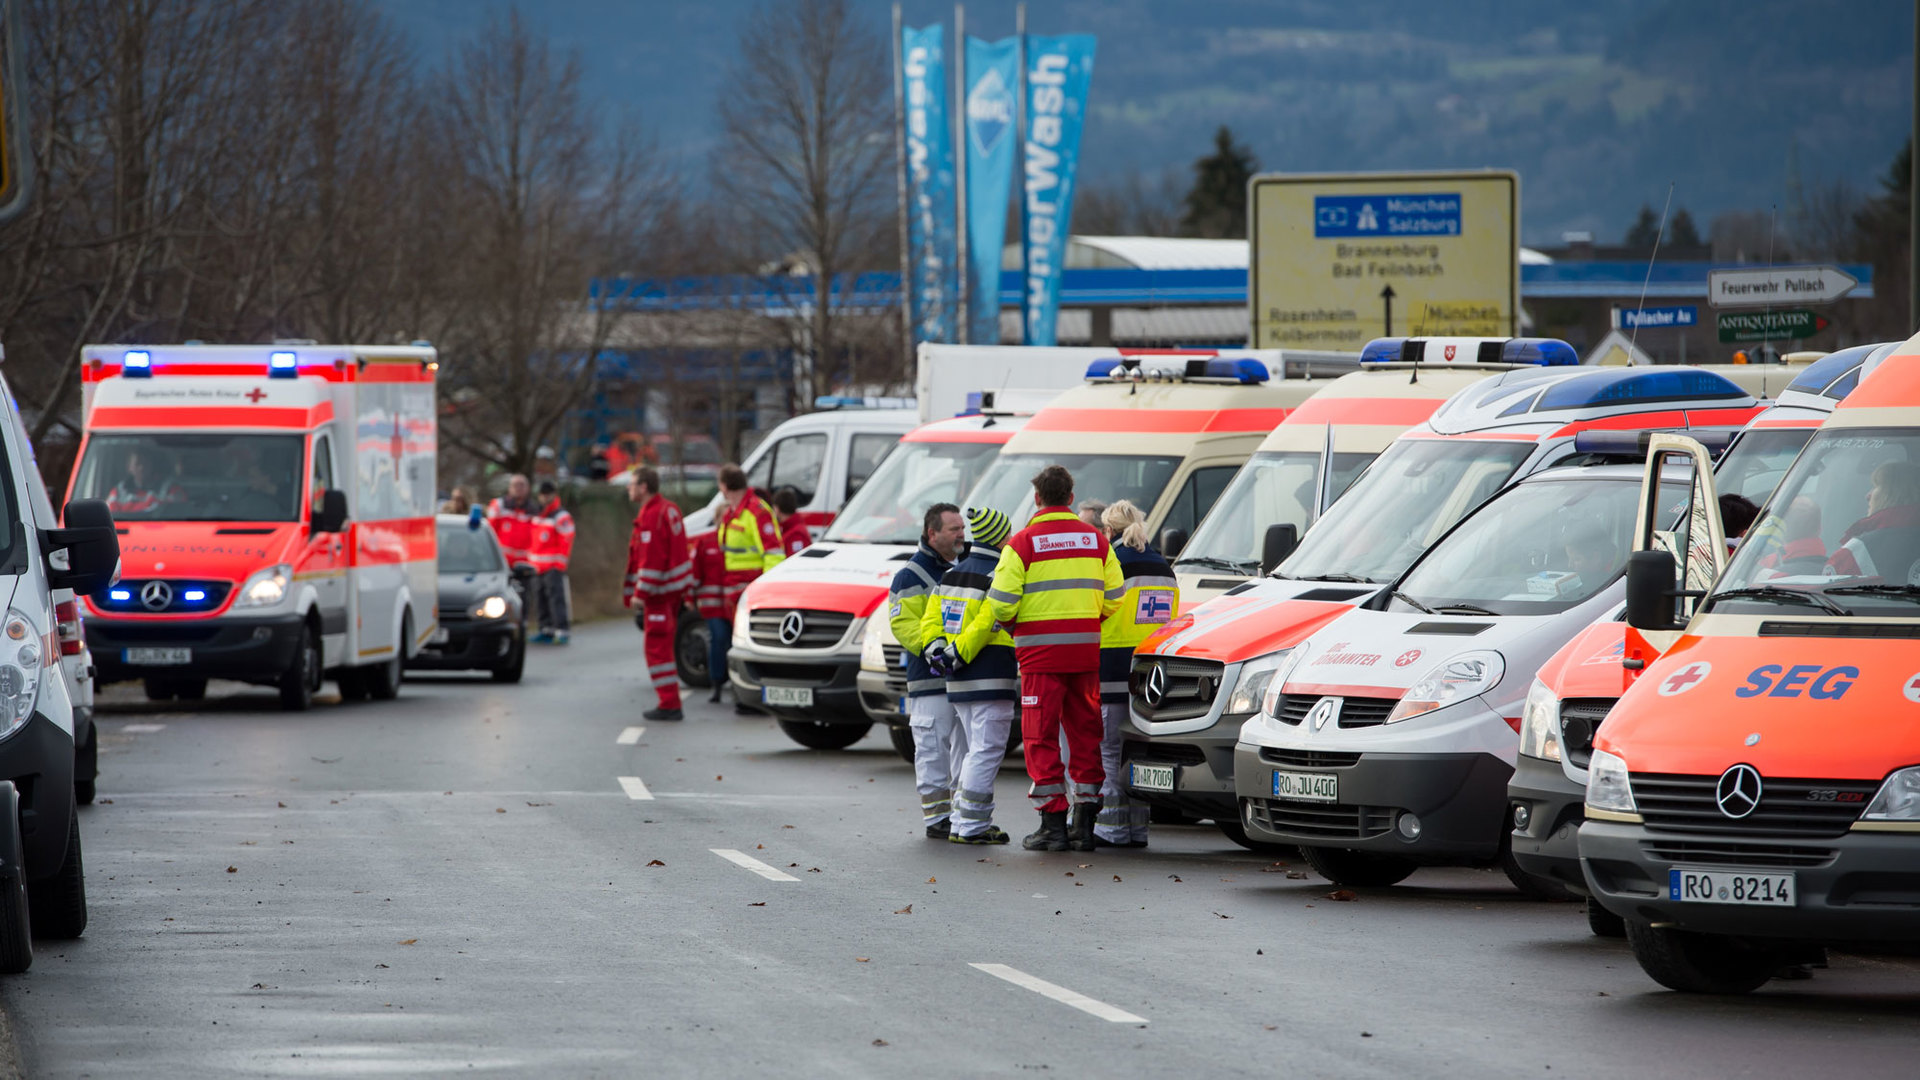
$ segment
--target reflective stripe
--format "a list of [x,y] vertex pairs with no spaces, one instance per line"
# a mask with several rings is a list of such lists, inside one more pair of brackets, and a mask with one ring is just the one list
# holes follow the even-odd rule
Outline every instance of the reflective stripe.
[[991,806],[994,801],[994,793],[990,791],[986,792],[971,791],[963,788],[955,791],[958,800]]
[[1092,785],[1073,782],[1071,786],[1073,795],[1090,797],[1087,801],[1099,798],[1101,786],[1097,784]]
[[896,600],[924,596],[930,592],[926,586],[912,586],[906,588],[894,590],[891,594],[891,598]]
[[1086,644],[1099,645],[1100,637],[1098,631],[1088,633],[1014,634],[1016,645],[1020,647],[1033,647],[1049,645]]
[[1029,796],[1035,798],[1058,795],[1064,795],[1066,791],[1066,784],[1055,784],[1041,785],[1035,784],[1030,787]]
[[[1152,587],[1179,588],[1178,578],[1168,576],[1150,575],[1140,575],[1125,577],[1125,587],[1120,591],[1124,592],[1126,588],[1145,588]],[[1117,595],[1109,591],[1109,596]]]
[[966,820],[985,821],[992,821],[992,807],[989,803],[984,809],[978,809],[964,805],[960,806],[953,811],[953,817]]
[[1103,580],[1087,578],[1062,578],[1027,582],[1024,586],[1025,592],[1029,594],[1040,592],[1079,589],[1101,591],[1105,588]]
[[910,680],[907,684],[909,691],[932,690],[938,690],[947,686],[946,680],[938,678],[917,680]]
[[988,596],[987,590],[975,588],[958,588],[944,585],[936,594],[941,599],[957,599],[971,601],[983,600]]
[[949,693],[963,693],[994,690],[1012,690],[1017,688],[1018,680],[1010,678],[990,679],[958,680],[948,681],[946,685]]
[[[920,578],[924,584],[922,591],[935,587],[939,583],[923,567],[912,561],[908,561],[903,568]],[[926,550],[923,544],[922,551]]]
[[1021,598],[1017,595],[1005,592],[996,588],[987,590],[986,596],[988,600],[1003,603],[1015,603]]
[[1125,810],[1119,808],[1103,807],[1096,815],[1096,823],[1101,825],[1114,826],[1122,826],[1129,823],[1129,819]]
[[649,673],[655,675],[676,671],[676,665],[672,662],[666,662],[661,664],[650,665],[648,669]]

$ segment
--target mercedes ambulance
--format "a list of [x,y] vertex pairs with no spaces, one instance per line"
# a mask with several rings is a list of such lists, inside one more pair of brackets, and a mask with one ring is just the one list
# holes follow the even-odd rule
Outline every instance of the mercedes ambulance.
[[[1519,756],[1509,788],[1513,859],[1522,871],[1580,893],[1586,892],[1578,858],[1577,837],[1594,734],[1618,698],[1658,653],[1654,636],[1628,629],[1618,609],[1586,628],[1542,666],[1523,708]],[[1717,490],[1742,496],[1758,507],[1765,503],[1789,465],[1840,400],[1899,343],[1887,343],[1840,350],[1799,371],[1795,381],[1747,426],[1714,468]],[[1602,936],[1622,936],[1625,924],[1590,899],[1587,908],[1591,930]],[[1753,533],[1752,542],[1767,542],[1761,534]]]
[[[1511,480],[1552,465],[1595,458],[1577,443],[1586,432],[1641,429],[1682,424],[1740,424],[1752,415],[1758,403],[1724,379],[1689,368],[1585,368],[1574,365],[1573,350],[1561,342],[1517,338],[1501,346],[1507,361],[1533,365],[1484,378],[1456,394],[1387,449],[1306,534],[1299,548],[1268,578],[1243,585],[1185,614],[1140,646],[1130,682],[1131,707],[1122,748],[1129,794],[1174,817],[1213,820],[1235,843],[1250,843],[1239,823],[1234,780],[1234,748],[1240,724],[1255,715],[1269,682],[1295,645],[1393,580],[1443,532]],[[1370,344],[1376,355],[1394,357],[1398,338]]]
[[400,687],[404,662],[436,632],[436,353],[427,346],[299,345],[91,345],[83,350],[83,441],[70,486],[70,498],[105,500],[119,526],[124,577],[86,596],[85,630],[102,682],[142,679],[150,698],[199,698],[211,677],[278,687],[283,708],[306,709],[325,676],[336,679],[343,699],[392,698]]
[[1627,571],[1627,622],[1641,633],[1679,633],[1675,641],[1621,697],[1594,739],[1579,846],[1587,887],[1602,906],[1623,918],[1636,959],[1655,981],[1682,992],[1743,993],[1761,986],[1783,964],[1807,959],[1829,941],[1920,941],[1920,889],[1916,888],[1920,802],[1920,578],[1920,336],[1903,343],[1841,402],[1788,470],[1752,535],[1769,541],[1743,543],[1684,627],[1676,616],[1676,560],[1668,550],[1637,553]]

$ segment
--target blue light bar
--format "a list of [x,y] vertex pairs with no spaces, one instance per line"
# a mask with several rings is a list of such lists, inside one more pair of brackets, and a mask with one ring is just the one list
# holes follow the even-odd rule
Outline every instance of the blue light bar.
[[1120,359],[1098,359],[1091,362],[1085,372],[1085,378],[1089,380],[1110,378],[1114,372],[1123,365]]
[[1878,345],[1869,344],[1836,351],[1808,365],[1791,381],[1788,390],[1820,395],[1849,372],[1858,370]]
[[1360,363],[1399,362],[1406,338],[1379,338],[1368,342],[1363,348],[1360,358]]
[[182,595],[183,599],[190,602],[197,602],[205,600],[207,595],[204,590],[196,589],[191,589],[183,592]]
[[295,378],[298,374],[298,359],[296,353],[289,351],[276,351],[269,354],[269,378]]
[[1574,376],[1546,388],[1532,411],[1565,410],[1619,404],[1690,400],[1746,399],[1746,392],[1720,375],[1696,369],[1612,368]]
[[109,597],[116,602],[126,602],[132,600],[132,594],[130,590],[116,588],[109,591]]
[[[1204,361],[1204,378],[1231,378],[1244,385],[1268,382],[1271,373],[1263,362],[1250,358],[1242,358],[1230,360],[1217,358]],[[1188,371],[1191,378],[1192,361]]]
[[[1654,430],[1588,430],[1575,433],[1573,446],[1577,452],[1635,455],[1645,457]],[[1731,429],[1715,428],[1711,429],[1673,429],[1670,433],[1684,435],[1700,443],[1713,455],[1717,456],[1729,446],[1735,433]]]
[[1501,348],[1501,362],[1545,366],[1571,366],[1580,364],[1579,357],[1569,343],[1558,339],[1526,338],[1517,338],[1506,341]]
[[150,352],[142,350],[130,350],[123,355],[122,375],[128,377],[151,377],[151,357]]

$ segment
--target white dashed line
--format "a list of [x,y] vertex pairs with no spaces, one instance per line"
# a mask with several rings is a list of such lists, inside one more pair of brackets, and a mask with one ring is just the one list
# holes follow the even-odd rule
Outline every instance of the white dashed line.
[[122,733],[135,734],[155,733],[164,730],[167,725],[163,723],[131,723],[123,725],[120,729]]
[[774,881],[797,882],[799,879],[739,851],[731,849],[710,849],[711,852],[768,880]]
[[1002,964],[990,963],[969,963],[971,967],[1107,1021],[1117,1023],[1149,1023],[1146,1019]]
[[616,745],[636,745],[644,732],[645,728],[637,726],[625,727],[616,740]]
[[654,797],[639,777],[622,776],[617,778],[621,786],[629,798],[633,800],[652,800]]

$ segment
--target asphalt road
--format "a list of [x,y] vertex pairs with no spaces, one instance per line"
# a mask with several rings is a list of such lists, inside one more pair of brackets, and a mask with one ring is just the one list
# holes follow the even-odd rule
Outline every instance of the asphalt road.
[[[0,982],[29,1076],[837,1075],[852,1076],[1150,1075],[1429,1076],[1809,1075],[1914,1076],[1920,1041],[1920,962],[1839,956],[1811,981],[1776,982],[1750,999],[1716,1000],[1665,993],[1644,977],[1622,945],[1590,938],[1577,905],[1525,902],[1495,872],[1424,870],[1404,885],[1334,901],[1324,880],[1240,851],[1208,827],[1160,828],[1147,851],[1046,854],[928,842],[921,836],[910,771],[879,729],[848,752],[803,751],[766,721],[695,703],[685,724],[641,724],[650,700],[632,627],[614,624],[580,631],[571,647],[536,652],[522,686],[438,678],[410,680],[397,702],[279,714],[270,693],[220,683],[200,706],[152,706],[121,688],[103,697],[100,804],[82,813],[92,924],[81,942],[40,942],[32,971]],[[1001,819],[1017,836],[1032,826],[1017,758],[1000,776]]]

